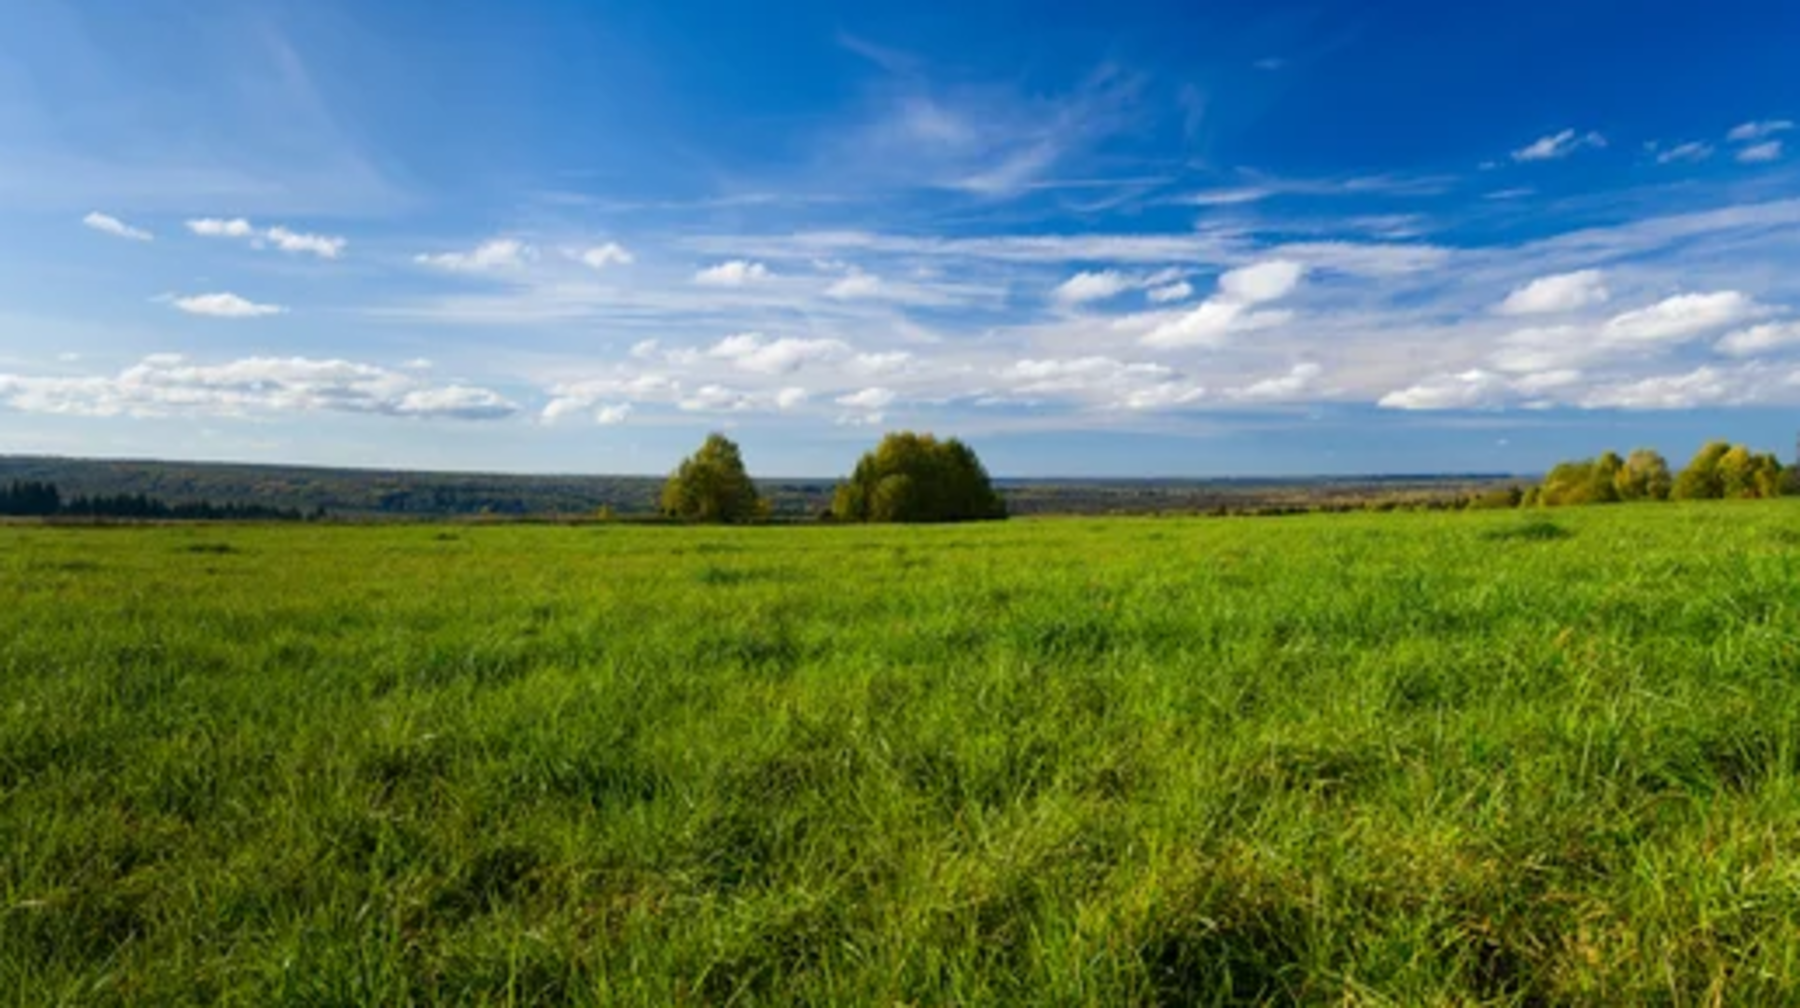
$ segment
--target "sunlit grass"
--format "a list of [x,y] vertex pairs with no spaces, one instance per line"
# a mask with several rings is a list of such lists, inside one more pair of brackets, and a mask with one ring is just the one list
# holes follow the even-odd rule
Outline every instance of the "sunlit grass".
[[1225,520],[1068,520],[960,528],[274,527],[99,530],[0,528],[0,998],[7,1003],[1175,1004],[1298,1000],[1321,1003],[1793,1003],[1800,967],[1800,510],[1779,503],[1510,513]]

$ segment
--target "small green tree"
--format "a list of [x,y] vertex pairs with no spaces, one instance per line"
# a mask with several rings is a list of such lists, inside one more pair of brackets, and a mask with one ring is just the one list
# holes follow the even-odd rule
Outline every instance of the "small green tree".
[[1676,478],[1671,495],[1676,500],[1692,500],[1719,499],[1723,494],[1723,485],[1719,469],[1721,460],[1733,450],[1727,442],[1713,441],[1702,447],[1689,464]]
[[1674,482],[1666,461],[1659,453],[1648,449],[1639,449],[1632,452],[1615,477],[1615,487],[1621,500],[1628,501],[1651,500],[1667,500]]
[[747,472],[738,446],[722,434],[710,434],[699,450],[684,460],[665,485],[661,501],[662,509],[668,516],[690,521],[716,523],[744,522],[767,516],[767,507]]
[[1755,455],[1755,469],[1752,480],[1757,496],[1764,499],[1770,499],[1782,496],[1788,484],[1786,471],[1773,453]]
[[850,478],[834,491],[833,515],[840,520],[866,522],[948,522],[1005,518],[1005,503],[993,489],[989,476],[972,449],[957,439],[941,441],[932,436],[904,432],[889,435],[873,450],[863,456]]

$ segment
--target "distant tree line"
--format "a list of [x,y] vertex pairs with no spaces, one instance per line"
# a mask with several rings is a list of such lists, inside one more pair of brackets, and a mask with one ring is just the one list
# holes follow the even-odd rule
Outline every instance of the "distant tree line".
[[1705,445],[1679,474],[1673,474],[1665,458],[1655,451],[1640,448],[1624,458],[1611,450],[1591,459],[1564,462],[1554,467],[1539,486],[1528,488],[1513,487],[1480,494],[1469,502],[1473,508],[1548,507],[1673,500],[1767,499],[1781,496],[1790,488],[1795,471],[1785,468],[1772,453],[1753,453],[1745,446],[1716,440]]
[[[206,501],[170,503],[142,494],[101,495],[64,497],[56,484],[36,481],[15,481],[0,489],[0,517],[59,517],[181,521],[301,521],[307,518],[301,511],[253,504],[214,504]],[[323,517],[322,509],[312,517]]]

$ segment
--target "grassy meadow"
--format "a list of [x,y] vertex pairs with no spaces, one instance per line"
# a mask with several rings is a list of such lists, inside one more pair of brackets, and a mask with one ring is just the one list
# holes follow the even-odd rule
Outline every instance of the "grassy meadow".
[[1800,1001],[1800,504],[1774,502],[1489,513],[1232,519],[1023,521],[974,527],[712,529],[524,526],[0,528],[0,1005],[789,1004],[1791,1004]]

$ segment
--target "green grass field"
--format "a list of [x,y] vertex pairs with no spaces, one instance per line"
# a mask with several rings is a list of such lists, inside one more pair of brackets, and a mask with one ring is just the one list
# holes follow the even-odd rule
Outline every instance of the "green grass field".
[[851,1004],[1538,1003],[1791,1004],[1800,999],[1800,505],[1780,503],[1509,513],[1224,520],[1068,520],[956,528],[298,527],[99,529],[0,527],[0,1001],[9,1004]]

